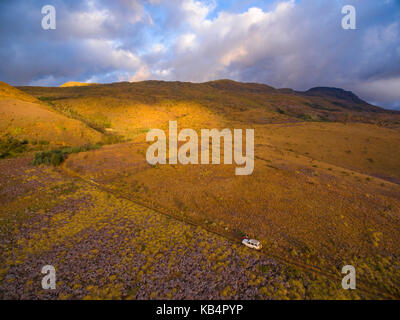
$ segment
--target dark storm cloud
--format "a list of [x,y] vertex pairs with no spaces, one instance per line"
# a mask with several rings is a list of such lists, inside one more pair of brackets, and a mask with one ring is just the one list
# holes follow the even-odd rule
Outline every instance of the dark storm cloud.
[[[73,79],[83,81],[94,76],[101,78],[118,71],[122,74],[128,71],[134,72],[139,67],[139,58],[127,48],[127,44],[134,46],[144,43],[140,31],[151,22],[140,2],[136,1],[113,1],[111,6],[106,4],[110,1],[49,1],[5,1],[0,3],[0,56],[2,60],[0,67],[0,76],[1,80],[17,85],[26,84],[59,84],[60,80]],[[43,30],[41,26],[42,15],[41,8],[47,4],[55,5],[57,12],[57,30]]]

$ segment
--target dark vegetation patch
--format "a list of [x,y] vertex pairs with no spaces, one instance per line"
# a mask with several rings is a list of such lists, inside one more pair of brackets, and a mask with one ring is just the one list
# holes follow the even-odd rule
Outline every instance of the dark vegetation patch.
[[313,121],[312,115],[311,117],[309,114],[303,114],[305,113],[296,115],[297,118],[305,121]]
[[8,138],[0,139],[0,159],[8,158],[17,156],[25,152],[28,148],[28,140],[19,140],[15,138],[11,137],[6,137]]
[[277,108],[277,112],[281,114],[285,114],[285,111],[279,108]]
[[42,164],[49,165],[57,166],[61,164],[65,161],[69,154],[84,152],[97,149],[101,147],[101,144],[96,144],[94,145],[87,145],[79,147],[69,147],[47,151],[36,152],[33,160],[32,164],[37,166]]
[[332,108],[315,103],[305,103],[305,104],[314,109],[324,110],[334,112],[342,112],[342,110],[336,108]]
[[332,120],[325,116],[320,114],[312,115],[303,113],[301,114],[296,114],[295,117],[304,121],[311,122],[331,122]]
[[89,144],[81,146],[69,147],[65,147],[46,151],[42,151],[36,152],[32,164],[37,166],[42,164],[49,165],[58,166],[64,162],[67,158],[69,154],[74,154],[98,149],[105,145],[109,145],[119,143],[125,141],[122,136],[118,135],[108,134],[103,136],[103,138],[101,142],[94,144]]

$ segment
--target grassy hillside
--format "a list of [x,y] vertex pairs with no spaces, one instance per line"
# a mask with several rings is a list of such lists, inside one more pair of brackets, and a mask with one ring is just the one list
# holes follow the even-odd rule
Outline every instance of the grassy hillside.
[[[375,123],[379,125],[394,128],[400,128],[400,113],[386,110],[372,106],[350,93],[340,89],[330,88],[318,88],[304,92],[298,92],[288,89],[275,89],[266,85],[241,83],[228,80],[221,80],[199,84],[176,82],[148,81],[135,83],[119,83],[81,87],[57,88],[29,87],[21,87],[20,89],[40,99],[52,102],[58,108],[68,110],[121,131],[124,135],[133,136],[140,126],[144,129],[153,124],[152,118],[156,115],[147,112],[157,113],[161,118],[163,114],[169,119],[175,117],[185,121],[187,117],[193,116],[190,110],[207,111],[220,118],[227,121],[237,121],[248,124],[259,124],[297,122],[329,122],[334,121]],[[185,111],[180,107],[192,108]],[[193,125],[197,124],[198,119],[194,119]],[[212,118],[210,114],[205,115]]]
[[49,104],[53,108],[67,116],[79,119],[103,132],[111,132],[127,139],[142,142],[148,130],[154,128],[167,128],[169,120],[177,120],[180,128],[192,128],[198,130],[202,128],[256,128],[257,144],[269,143],[280,149],[289,150],[295,153],[332,164],[393,181],[400,179],[399,169],[400,153],[389,146],[398,144],[400,128],[400,113],[379,108],[366,103],[350,92],[334,88],[314,88],[304,92],[298,92],[288,89],[275,89],[267,85],[247,83],[238,83],[227,79],[199,84],[175,82],[148,81],[136,83],[119,83],[86,87],[57,88],[21,87],[22,90]]
[[[357,285],[369,294],[360,297],[400,296],[399,249],[400,235],[400,153],[396,148],[400,141],[400,113],[370,105],[350,92],[335,88],[314,88],[302,93],[287,89],[276,89],[266,85],[220,80],[201,84],[154,81],[54,88],[36,87],[21,87],[13,92],[35,100],[25,101],[8,98],[0,99],[0,111],[6,115],[2,133],[18,123],[16,134],[32,136],[41,122],[37,135],[51,134],[51,139],[67,132],[79,133],[75,128],[57,132],[56,119],[82,126],[81,139],[89,139],[90,135],[119,137],[113,145],[71,155],[60,169],[66,173],[81,177],[80,182],[99,187],[106,203],[93,200],[100,195],[83,195],[101,209],[118,207],[111,194],[142,205],[117,213],[128,219],[129,213],[151,208],[186,223],[197,225],[211,234],[237,241],[243,232],[260,239],[264,245],[264,256],[304,270],[321,270],[341,280],[340,268],[347,264],[356,265]],[[235,176],[235,165],[149,165],[144,157],[149,144],[145,142],[146,132],[153,128],[167,129],[169,120],[177,120],[179,129],[226,128],[255,129],[255,170],[251,176]],[[264,282],[259,275],[247,281],[250,289],[254,283],[258,291],[253,291],[252,297],[285,298],[350,297],[339,294],[340,280],[334,286],[325,278],[309,277],[294,269],[282,271],[282,277],[297,281],[288,284],[281,281],[276,290],[262,289]],[[88,220],[79,213],[70,224],[73,231],[56,224],[77,210],[68,207],[64,215],[58,216],[57,210],[48,212],[55,216],[48,229],[73,236],[79,246],[81,221],[87,230],[107,230],[107,234],[122,226],[121,222],[93,213]],[[166,253],[143,250],[146,259],[136,271],[143,271],[150,286],[158,282],[150,276],[158,263],[148,257]],[[159,229],[166,234],[175,232],[177,225],[159,228],[157,219],[146,222],[146,232],[139,233],[147,239],[158,238]],[[231,279],[218,279],[218,297],[236,297],[227,287],[232,285]],[[129,250],[129,237],[123,231],[117,247],[133,257],[134,253]],[[235,249],[228,260],[216,264],[215,268],[238,260]],[[100,285],[100,289],[81,289],[90,296],[110,287]],[[104,253],[115,243],[107,238],[104,248],[93,248]],[[197,250],[200,244],[196,242],[181,249]],[[122,284],[123,297],[133,288]],[[82,297],[82,292],[70,289],[71,296]],[[213,261],[224,253],[218,253],[208,252]],[[29,248],[36,247],[26,238],[23,243]],[[187,230],[185,239],[193,238],[192,230]],[[38,248],[41,255],[52,249]],[[240,296],[245,292],[241,286],[236,293]],[[65,200],[65,195],[59,195],[56,200]],[[72,200],[80,194],[73,191]],[[45,173],[37,179],[45,180]],[[176,265],[175,272],[183,272]],[[168,238],[159,236],[161,242]],[[97,295],[107,296],[107,291]],[[155,239],[154,246],[161,244]]]
[[[360,166],[356,171],[333,163],[336,157],[330,157],[328,162],[317,160],[280,146],[269,140],[264,141],[258,138],[256,145],[256,158],[254,174],[247,177],[237,177],[234,173],[235,166],[229,165],[212,166],[202,165],[184,165],[148,166],[144,157],[147,144],[129,144],[111,146],[86,154],[75,155],[67,160],[66,166],[86,179],[94,181],[128,197],[142,200],[150,207],[163,209],[184,220],[193,221],[203,226],[238,238],[244,232],[262,240],[268,254],[281,256],[334,272],[340,272],[339,266],[348,261],[364,267],[357,270],[363,275],[363,283],[369,287],[375,287],[374,277],[379,277],[385,290],[398,295],[399,273],[395,272],[396,258],[400,253],[397,244],[400,240],[400,185],[362,173]],[[323,124],[327,131],[335,129],[331,124]],[[398,157],[394,160],[398,172],[400,162]],[[328,150],[321,150],[321,155],[328,155]],[[388,270],[386,278],[380,269]],[[287,141],[299,141],[292,137]],[[361,130],[355,126],[354,131]]]
[[400,136],[399,131],[379,126],[375,124],[351,123],[301,123],[290,125],[280,125],[266,126],[258,130],[260,141],[265,141],[282,150],[289,151],[294,154],[298,154],[319,161],[389,180],[400,184],[400,150],[392,147],[400,144]]
[[46,148],[61,146],[71,146],[89,144],[95,143],[101,140],[102,134],[90,128],[82,122],[68,118],[45,105],[35,98],[8,85],[1,83],[0,86],[0,140],[26,140],[31,147],[26,150],[47,146]]
[[39,102],[37,99],[30,95],[23,92],[23,91],[19,90],[16,88],[7,84],[7,83],[0,81],[0,98],[1,100],[8,99],[14,99],[26,102],[38,103]]
[[[285,264],[200,228],[166,217],[160,213],[99,189],[78,179],[69,177],[50,167],[32,167],[28,158],[0,160],[0,231],[2,235],[0,239],[0,299],[212,299],[340,299],[373,298],[377,293],[362,291],[342,290],[339,281]],[[57,290],[41,290],[41,271],[43,261],[50,261],[57,269]]]

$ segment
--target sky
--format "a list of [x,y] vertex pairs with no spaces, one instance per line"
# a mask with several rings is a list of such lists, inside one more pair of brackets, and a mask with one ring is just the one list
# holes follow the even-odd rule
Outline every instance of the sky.
[[[400,110],[400,0],[175,0],[0,0],[0,80],[15,85],[58,86],[68,81],[104,83],[123,81],[157,80],[203,82],[219,79],[230,79],[238,81],[263,83],[279,88],[292,88],[296,90],[305,90],[317,86],[337,87],[352,91],[369,102],[382,107]],[[47,4],[56,8],[56,30],[46,30],[42,29],[42,8]],[[342,28],[342,8],[346,5],[353,5],[356,10],[356,30],[346,30]]]

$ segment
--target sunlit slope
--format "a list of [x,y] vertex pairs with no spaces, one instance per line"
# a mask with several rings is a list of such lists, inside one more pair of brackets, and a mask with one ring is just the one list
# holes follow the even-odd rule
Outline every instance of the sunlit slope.
[[154,105],[137,102],[134,100],[121,100],[111,97],[86,97],[78,99],[73,99],[54,101],[55,105],[66,113],[70,112],[77,114],[100,127],[117,133],[128,139],[134,138],[145,133],[152,128],[160,128],[167,129],[169,120],[177,120],[181,128],[185,127],[193,128],[222,127],[224,122],[221,116],[197,103],[188,101],[175,103],[163,102]]
[[83,119],[99,128],[121,135],[128,140],[142,135],[152,128],[167,128],[169,120],[178,120],[181,127],[199,128],[214,127],[220,127],[224,125],[224,115],[200,103],[194,99],[182,100],[171,94],[170,99],[152,92],[142,92],[130,84],[127,86],[122,84],[114,85],[101,85],[85,87],[51,88],[23,88],[62,113]]
[[[246,84],[225,80],[199,84],[175,82],[171,83],[155,81],[63,88],[24,87],[20,89],[34,96],[50,107],[73,116],[78,116],[105,129],[117,132],[127,138],[133,138],[132,142],[109,146],[91,152],[71,155],[64,164],[66,168],[128,197],[142,200],[150,207],[162,206],[169,214],[196,221],[201,225],[239,236],[242,231],[259,238],[268,252],[340,274],[340,267],[346,264],[356,264],[360,282],[373,288],[384,286],[383,290],[399,296],[400,276],[398,272],[400,209],[400,154],[396,149],[400,141],[400,118],[398,113],[388,111],[369,105],[350,92],[333,88],[315,88],[306,92],[298,92],[288,89],[275,89],[266,85]],[[168,129],[168,120],[178,120],[178,128],[255,128],[255,169],[251,176],[235,176],[235,165],[164,165],[150,166],[146,161],[145,132],[152,128]]]
[[333,88],[317,88],[304,92],[299,92],[289,89],[276,89],[263,84],[243,83],[226,80],[219,80],[200,84],[180,82],[149,81],[134,83],[127,82],[90,86],[53,88],[33,87],[21,87],[20,89],[50,104],[68,114],[78,115],[102,127],[114,130],[129,139],[151,128],[158,127],[167,121],[176,119],[184,126],[199,127],[224,126],[231,122],[237,122],[240,126],[262,124],[304,122],[327,122],[338,121],[374,123],[387,127],[400,128],[400,114],[369,105],[350,92]]
[[39,101],[34,97],[28,94],[27,94],[20,90],[4,82],[0,81],[0,100],[9,99],[14,99],[22,101],[29,102],[38,103]]
[[259,140],[267,142],[282,150],[288,151],[330,164],[390,180],[400,183],[400,149],[395,146],[400,146],[400,133],[394,130],[370,124],[352,123],[303,123],[299,124],[289,124],[263,126],[257,129]]
[[83,119],[94,126],[120,135],[127,139],[143,142],[147,131],[153,128],[168,129],[168,120],[177,120],[179,129],[186,128],[200,129],[205,128],[256,128],[257,144],[268,142],[277,148],[335,165],[392,181],[400,182],[400,149],[392,147],[400,143],[400,114],[373,106],[362,100],[353,93],[342,89],[318,87],[304,92],[299,92],[289,89],[277,89],[263,84],[243,83],[227,80],[219,80],[200,84],[179,82],[148,81],[135,83],[126,82],[93,86],[54,88],[32,87],[20,87],[25,92],[31,94],[53,108],[72,118]]
[[60,87],[72,87],[81,86],[85,86],[96,85],[94,84],[88,83],[84,83],[76,82],[70,81],[72,82],[67,82],[61,85]]
[[30,141],[44,141],[51,145],[80,145],[88,143],[95,143],[101,139],[101,134],[89,128],[81,122],[68,118],[50,109],[35,98],[24,93],[8,85],[2,83],[0,86],[0,137],[8,136],[19,139],[27,139]]

